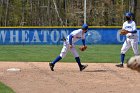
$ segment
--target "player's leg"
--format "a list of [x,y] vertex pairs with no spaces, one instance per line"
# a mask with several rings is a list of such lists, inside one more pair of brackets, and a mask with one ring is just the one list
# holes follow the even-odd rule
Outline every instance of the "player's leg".
[[68,47],[67,46],[63,46],[63,47],[60,54],[52,63],[54,64],[66,56],[68,49]]
[[88,65],[82,65],[80,59],[79,55],[76,49],[75,50],[75,46],[72,46],[74,47],[70,49],[70,50],[74,56],[76,61],[78,64],[80,71],[84,70]]
[[131,41],[131,45],[135,56],[138,56],[139,54],[138,43],[138,39],[132,39]]
[[125,54],[131,46],[130,40],[127,38],[127,39],[124,43],[121,49],[120,59],[121,63],[120,65],[123,67],[125,56]]
[[127,38],[123,45],[121,49],[120,59],[121,63],[116,65],[118,67],[123,67],[125,56],[125,54],[131,46],[130,40]]
[[63,47],[59,56],[57,56],[55,60],[50,63],[49,64],[50,67],[52,71],[54,71],[54,67],[56,63],[66,56],[69,46],[68,48],[68,44],[66,44],[65,41]]

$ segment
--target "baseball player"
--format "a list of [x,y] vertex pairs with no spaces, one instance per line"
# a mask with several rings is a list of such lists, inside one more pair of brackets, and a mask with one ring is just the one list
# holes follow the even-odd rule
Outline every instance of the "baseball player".
[[54,67],[56,62],[57,62],[66,56],[66,55],[68,51],[69,49],[73,55],[74,55],[75,59],[79,66],[80,71],[84,70],[88,65],[83,65],[81,64],[79,55],[75,48],[75,47],[74,43],[78,41],[80,39],[82,39],[83,47],[86,47],[85,42],[85,33],[86,33],[88,29],[88,25],[87,24],[83,24],[82,27],[82,29],[75,30],[68,35],[66,39],[66,41],[64,41],[63,46],[63,47],[59,56],[57,57],[56,58],[53,62],[49,63],[50,68],[53,72],[54,71]]
[[123,63],[124,65],[125,54],[130,47],[132,47],[133,51],[135,56],[139,55],[138,44],[138,38],[136,25],[134,21],[132,19],[132,14],[133,13],[129,12],[125,14],[126,20],[123,24],[122,30],[123,29],[127,31],[126,35],[126,39],[121,49],[120,59],[121,63],[122,64],[118,64],[115,66],[119,67],[123,67],[124,66]]

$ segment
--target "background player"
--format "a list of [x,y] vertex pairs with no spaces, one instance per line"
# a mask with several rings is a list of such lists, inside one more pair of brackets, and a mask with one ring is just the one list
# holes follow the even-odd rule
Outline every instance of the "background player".
[[126,37],[126,39],[121,49],[121,54],[120,56],[121,62],[122,63],[115,66],[119,67],[123,67],[124,62],[125,54],[130,47],[132,47],[133,51],[135,56],[139,55],[138,44],[138,38],[136,26],[135,22],[132,20],[132,14],[133,13],[129,12],[125,14],[126,20],[123,24],[122,30],[123,29],[127,30]]
[[72,32],[67,36],[66,41],[64,41],[63,46],[63,47],[60,54],[53,62],[49,63],[50,68],[53,72],[54,71],[54,67],[56,62],[57,62],[66,56],[66,55],[69,49],[71,51],[75,58],[75,59],[79,66],[80,71],[84,70],[88,65],[83,65],[81,64],[79,55],[75,48],[75,47],[74,43],[78,41],[80,39],[82,39],[83,46],[86,47],[85,44],[85,33],[86,33],[88,29],[88,25],[87,24],[83,24],[82,27],[82,29],[75,30]]

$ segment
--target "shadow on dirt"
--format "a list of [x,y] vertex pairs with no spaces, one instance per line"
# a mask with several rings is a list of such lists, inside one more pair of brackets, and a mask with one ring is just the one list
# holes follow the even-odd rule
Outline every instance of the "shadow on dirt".
[[90,70],[88,71],[84,71],[87,72],[106,72],[110,70]]

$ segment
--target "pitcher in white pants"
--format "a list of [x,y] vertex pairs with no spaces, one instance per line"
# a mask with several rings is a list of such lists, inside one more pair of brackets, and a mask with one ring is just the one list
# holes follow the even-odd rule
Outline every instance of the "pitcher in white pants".
[[54,71],[54,67],[56,63],[57,62],[61,60],[61,59],[65,57],[68,51],[72,51],[70,52],[74,55],[75,59],[79,66],[80,71],[84,70],[88,65],[83,65],[81,64],[79,55],[76,49],[75,48],[75,44],[74,46],[75,42],[76,42],[81,39],[82,39],[83,46],[87,47],[85,45],[85,33],[86,33],[88,29],[88,25],[87,24],[83,24],[81,29],[75,30],[69,34],[63,44],[63,47],[59,56],[57,56],[55,60],[53,62],[49,63],[50,68],[53,72]]
[[123,24],[122,30],[123,29],[127,30],[126,39],[121,49],[121,53],[120,58],[121,63],[116,65],[118,67],[124,67],[123,63],[124,65],[125,54],[131,46],[133,50],[135,56],[139,55],[138,42],[138,38],[136,25],[134,21],[132,19],[132,13],[128,12],[127,14],[126,12],[126,16],[125,14],[126,18],[127,22],[126,20]]

